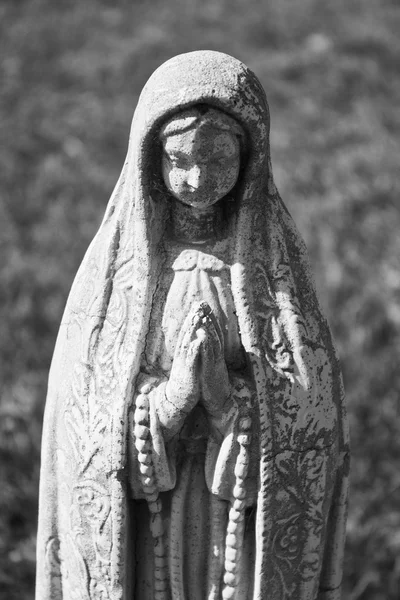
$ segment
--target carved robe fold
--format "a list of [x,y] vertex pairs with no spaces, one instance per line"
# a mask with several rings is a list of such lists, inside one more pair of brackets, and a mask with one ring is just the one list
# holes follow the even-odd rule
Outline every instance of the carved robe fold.
[[[224,295],[215,294],[228,323],[225,333],[231,366],[243,362],[255,396],[254,416],[257,423],[255,473],[248,481],[250,503],[255,512],[248,522],[250,533],[254,520],[253,550],[245,543],[245,556],[255,552],[248,565],[254,586],[233,589],[232,597],[259,600],[339,600],[347,500],[348,438],[340,370],[328,326],[317,301],[305,247],[274,185],[269,152],[269,113],[265,94],[255,75],[239,61],[222,53],[204,51],[177,56],[160,67],[146,83],[133,118],[127,158],[98,232],[84,258],[73,285],[62,320],[50,372],[43,433],[37,560],[37,600],[142,600],[146,584],[146,555],[145,504],[141,498],[139,480],[135,483],[130,413],[148,363],[159,362],[161,379],[168,374],[173,331],[161,328],[163,340],[156,337],[154,318],[161,324],[168,307],[168,299],[157,301],[157,290],[167,264],[166,229],[170,210],[160,167],[159,129],[173,114],[196,104],[209,104],[236,119],[246,133],[246,155],[234,197],[226,212],[231,222],[229,275],[231,298],[224,308]],[[201,512],[204,523],[198,539],[186,519],[184,543],[205,538],[211,527],[204,521],[215,518],[217,533],[224,530],[226,494],[231,491],[231,465],[222,458],[241,405],[240,398],[232,400],[232,414],[215,430],[206,427],[201,413],[194,414],[178,443],[189,445],[184,464],[174,462],[174,440],[159,436],[160,483],[172,504],[190,499],[187,518],[196,511],[200,500],[190,495],[195,484],[208,507]],[[208,600],[221,600],[223,585],[218,573],[224,570],[218,551],[208,570],[219,583],[211,587],[208,575],[201,594]],[[200,278],[214,267],[201,266],[203,256],[184,256],[190,265],[180,271],[179,262],[169,272],[173,280],[194,269]],[[157,384],[149,396],[153,444],[157,444]],[[183,567],[192,569],[199,556],[180,547],[178,553],[185,553]],[[179,561],[169,566],[169,580],[184,581],[173,569],[183,568]],[[239,450],[239,435],[227,455],[235,457]],[[174,544],[173,534],[166,533],[166,544]]]

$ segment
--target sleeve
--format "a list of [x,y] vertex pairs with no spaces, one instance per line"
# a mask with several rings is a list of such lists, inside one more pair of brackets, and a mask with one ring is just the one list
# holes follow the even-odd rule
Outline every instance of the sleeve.
[[210,419],[211,431],[207,446],[205,471],[207,485],[210,492],[227,501],[231,501],[233,497],[233,491],[237,481],[237,469],[243,435],[247,435],[248,445],[246,453],[248,457],[247,473],[245,482],[246,492],[246,506],[252,506],[256,504],[258,484],[258,450],[259,426],[257,412],[253,410],[254,396],[250,382],[244,378],[236,375],[230,375],[232,390],[229,406],[223,418],[218,422],[214,419]]

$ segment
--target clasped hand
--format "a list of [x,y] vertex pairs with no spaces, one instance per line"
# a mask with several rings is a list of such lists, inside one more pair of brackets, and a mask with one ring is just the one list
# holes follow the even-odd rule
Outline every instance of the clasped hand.
[[169,380],[166,387],[166,398],[179,410],[187,414],[200,402],[211,417],[217,418],[222,414],[224,405],[230,393],[230,387],[228,373],[224,357],[224,343],[221,329],[208,303],[203,302],[193,306],[182,326],[178,339]]

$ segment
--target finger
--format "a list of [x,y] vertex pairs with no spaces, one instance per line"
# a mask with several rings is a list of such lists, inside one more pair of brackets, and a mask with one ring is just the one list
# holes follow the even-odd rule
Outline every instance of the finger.
[[[222,338],[222,331],[220,335],[216,327],[217,323],[216,322],[212,322],[209,335],[210,345],[216,361],[223,357],[224,353],[224,346]],[[220,329],[219,325],[218,327],[219,331]]]
[[188,381],[194,377],[198,377],[200,372],[200,365],[201,347],[204,342],[204,338],[205,334],[204,330],[197,330],[199,332],[194,341],[189,342],[182,355],[175,356],[171,370],[170,379],[179,380],[183,377],[186,377]]
[[205,342],[203,346],[203,352],[205,360],[213,362],[218,361],[222,359],[224,355],[224,350],[223,343],[221,343],[221,339],[216,329],[216,320],[208,318],[204,324],[204,328],[206,332],[206,338]]
[[197,307],[193,307],[189,312],[182,325],[178,338],[175,353],[175,358],[179,359],[180,358],[184,359],[187,354],[190,343],[196,338],[196,332],[202,324],[203,312]]
[[207,327],[214,340],[212,341],[217,341],[222,350],[224,343],[224,339],[222,329],[218,320],[212,312],[206,317]]
[[186,368],[193,373],[195,371],[199,371],[199,362],[201,350],[204,340],[204,330],[196,339],[190,343],[187,354],[186,361]]
[[213,326],[212,329],[215,334],[218,338],[219,344],[222,350],[223,350],[224,344],[224,338],[222,329],[220,323],[213,312],[211,311],[209,315],[209,319],[211,320]]
[[221,372],[225,374],[226,370],[224,349],[219,336],[216,330],[213,322],[209,319],[208,326],[205,330],[206,336],[201,348],[202,354],[202,370],[205,375],[211,379],[217,378]]

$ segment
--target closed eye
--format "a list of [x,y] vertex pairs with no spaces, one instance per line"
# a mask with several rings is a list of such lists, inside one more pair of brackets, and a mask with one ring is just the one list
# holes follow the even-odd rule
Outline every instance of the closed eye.
[[171,153],[164,150],[163,155],[165,158],[171,162],[178,162],[187,163],[189,159],[189,158],[186,153],[181,152]]
[[188,169],[189,167],[189,162],[183,158],[181,157],[167,157],[170,164],[176,168],[181,169]]

